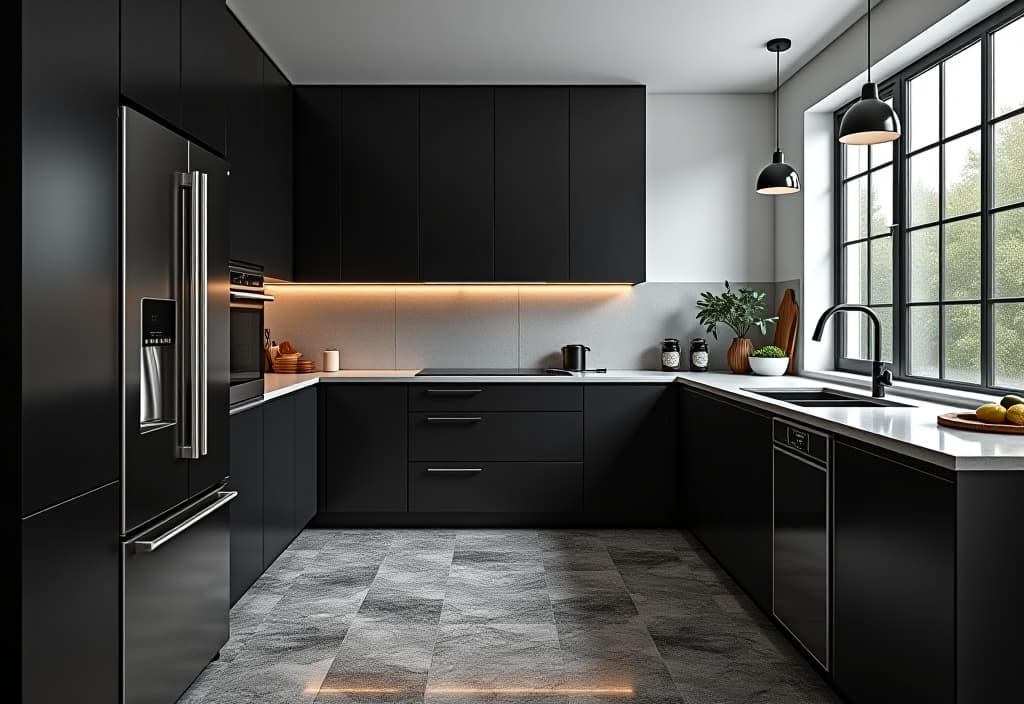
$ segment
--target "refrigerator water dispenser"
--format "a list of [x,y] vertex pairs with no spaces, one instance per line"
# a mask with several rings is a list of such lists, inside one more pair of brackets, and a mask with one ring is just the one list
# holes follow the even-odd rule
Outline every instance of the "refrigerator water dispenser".
[[176,300],[145,298],[141,300],[142,312],[140,408],[140,432],[144,433],[174,425],[176,421],[176,345],[175,341],[176,323]]

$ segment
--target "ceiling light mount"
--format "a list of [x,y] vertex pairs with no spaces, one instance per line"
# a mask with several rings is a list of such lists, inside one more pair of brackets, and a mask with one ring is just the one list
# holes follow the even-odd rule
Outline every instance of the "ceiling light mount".
[[761,194],[768,195],[783,195],[799,192],[801,187],[799,176],[794,168],[785,162],[785,158],[780,146],[780,130],[779,115],[780,93],[780,61],[781,53],[790,49],[793,43],[787,38],[773,38],[766,43],[766,49],[776,55],[775,127],[776,146],[772,158],[772,162],[764,167],[758,176],[756,184],[756,191]]

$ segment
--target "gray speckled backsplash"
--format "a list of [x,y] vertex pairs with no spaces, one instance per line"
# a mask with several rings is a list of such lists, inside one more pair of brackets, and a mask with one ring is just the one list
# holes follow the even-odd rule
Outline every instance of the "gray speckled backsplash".
[[[589,368],[660,369],[660,341],[666,337],[677,337],[686,351],[690,338],[707,336],[696,321],[696,301],[703,290],[721,291],[722,282],[699,283],[648,283],[635,286],[272,286],[267,289],[278,299],[266,307],[266,322],[275,341],[289,340],[321,368],[321,350],[331,347],[339,349],[342,369],[405,369],[427,367],[546,367],[559,365],[561,345],[581,342],[592,348],[587,359]],[[712,369],[726,369],[725,354],[732,338],[731,331],[720,329],[720,340],[709,339]],[[778,307],[775,283],[735,284],[766,291],[773,310]],[[751,334],[756,345],[765,342],[755,329]]]

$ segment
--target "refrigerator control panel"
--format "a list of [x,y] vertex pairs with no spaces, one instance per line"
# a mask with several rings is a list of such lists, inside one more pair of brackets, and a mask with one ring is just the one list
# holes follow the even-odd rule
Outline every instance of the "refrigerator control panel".
[[142,343],[143,347],[173,345],[175,340],[176,318],[176,301],[167,299],[142,299]]

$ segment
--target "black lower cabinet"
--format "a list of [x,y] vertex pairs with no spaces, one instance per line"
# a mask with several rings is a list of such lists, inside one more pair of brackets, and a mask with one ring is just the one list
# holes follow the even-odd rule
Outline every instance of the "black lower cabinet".
[[323,509],[328,512],[403,512],[407,510],[407,387],[402,384],[346,384],[324,385],[324,484]]
[[682,395],[680,460],[683,468],[687,524],[694,534],[763,611],[771,612],[772,505],[772,448],[771,421],[768,416],[686,389]]
[[264,501],[263,426],[263,407],[257,407],[230,417],[230,440],[231,454],[229,488],[238,492],[238,498],[231,504],[230,519],[231,523],[230,560],[231,586],[231,601],[233,605],[263,572],[263,505]]
[[955,702],[955,539],[956,489],[952,481],[838,440],[835,451],[834,476],[834,603],[834,657],[833,674],[836,684],[851,702],[877,704],[915,702]]
[[21,521],[22,608],[21,612],[22,700],[25,704],[46,704],[72,701],[87,704],[108,704],[119,700],[120,671],[120,555],[119,538],[120,484],[115,482]]
[[294,482],[295,490],[294,531],[296,535],[310,522],[317,512],[317,437],[318,409],[317,388],[308,388],[295,393],[295,469]]
[[672,431],[672,402],[674,388],[661,385],[591,384],[584,388],[583,436],[584,482],[583,498],[585,512],[611,520],[617,515],[652,521],[665,520],[675,509],[675,474],[672,461],[675,435]]
[[264,428],[263,439],[263,461],[264,465],[263,482],[264,507],[263,514],[263,563],[266,570],[295,537],[295,395],[287,395],[281,398],[265,403],[263,407]]

